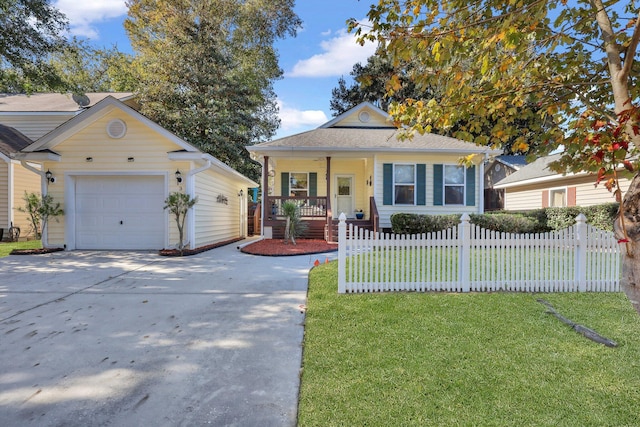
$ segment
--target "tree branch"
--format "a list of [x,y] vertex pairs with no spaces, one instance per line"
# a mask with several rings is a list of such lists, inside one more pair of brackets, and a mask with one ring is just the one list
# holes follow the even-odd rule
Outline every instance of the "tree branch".
[[634,30],[625,54],[624,61],[624,65],[621,71],[620,75],[621,79],[627,79],[631,72],[632,65],[634,60],[635,53],[637,49],[640,42],[640,12],[635,24]]
[[550,303],[543,299],[537,299],[537,303],[538,302],[546,306],[548,309],[547,313],[553,315],[557,318],[562,322],[570,326],[577,332],[581,334],[586,338],[598,343],[603,344],[608,347],[617,347],[617,343],[599,334],[593,330],[584,326],[578,324],[566,318],[558,313],[553,307]]

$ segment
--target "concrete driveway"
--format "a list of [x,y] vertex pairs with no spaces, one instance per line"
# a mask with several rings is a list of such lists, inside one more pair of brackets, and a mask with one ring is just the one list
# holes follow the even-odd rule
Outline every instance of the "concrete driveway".
[[294,426],[296,419],[304,315],[299,306],[305,303],[308,273],[318,255],[276,258],[245,255],[231,245],[190,257],[167,258],[151,253],[111,252],[64,252],[35,256],[10,256],[0,261],[0,425],[5,426],[173,426],[186,425],[247,426]]

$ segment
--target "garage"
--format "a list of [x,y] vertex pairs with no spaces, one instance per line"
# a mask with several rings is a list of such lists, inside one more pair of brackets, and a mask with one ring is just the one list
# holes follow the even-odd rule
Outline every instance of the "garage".
[[129,175],[125,176],[78,176],[75,180],[75,240],[77,249],[125,250],[156,250],[165,247],[166,214],[163,208],[165,196],[165,184],[163,176],[144,176]]

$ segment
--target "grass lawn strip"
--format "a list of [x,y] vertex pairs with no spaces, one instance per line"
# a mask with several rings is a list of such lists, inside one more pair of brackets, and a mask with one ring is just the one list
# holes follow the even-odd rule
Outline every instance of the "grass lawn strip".
[[42,248],[41,241],[39,240],[28,240],[30,241],[8,242],[4,242],[0,243],[0,258],[5,257],[9,255],[13,249],[37,249]]
[[299,426],[367,425],[372,426],[404,425],[437,426],[447,425],[596,426],[637,425],[640,400],[640,319],[623,293],[542,294],[563,315],[618,342],[619,348],[609,348],[586,339],[552,316],[535,300],[541,294],[509,293],[463,294],[431,293],[398,293],[337,295],[337,266],[336,262],[315,267],[310,275],[306,320],[303,368],[299,412]]

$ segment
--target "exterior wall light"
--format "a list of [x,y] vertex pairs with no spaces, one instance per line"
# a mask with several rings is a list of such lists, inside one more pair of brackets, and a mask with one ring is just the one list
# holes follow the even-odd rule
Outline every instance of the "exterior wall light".
[[174,174],[178,185],[182,183],[182,176],[180,171],[178,170],[176,170],[175,174]]
[[55,178],[50,170],[47,170],[45,174],[45,178],[46,178],[48,183],[55,183]]

